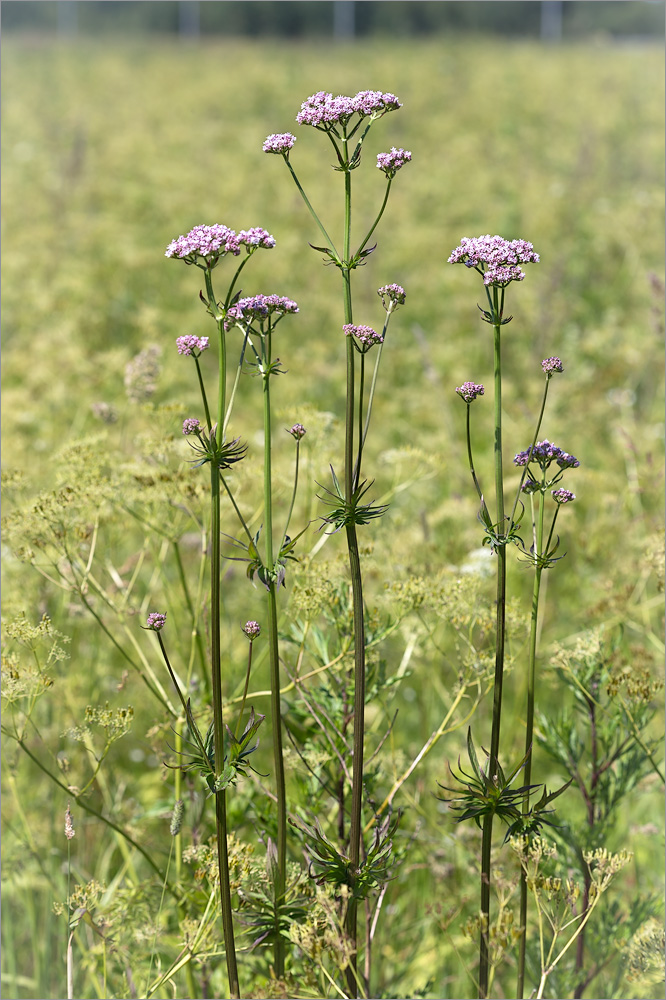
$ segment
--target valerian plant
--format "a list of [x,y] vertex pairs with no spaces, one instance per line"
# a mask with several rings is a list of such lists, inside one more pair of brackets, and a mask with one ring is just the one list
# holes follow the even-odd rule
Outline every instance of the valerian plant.
[[[345,529],[353,596],[354,660],[353,752],[351,782],[351,813],[349,827],[349,854],[352,883],[360,864],[363,797],[364,729],[366,693],[366,642],[362,575],[357,528],[383,515],[386,507],[366,499],[372,484],[362,479],[363,450],[368,431],[381,352],[392,313],[405,299],[404,288],[394,283],[378,289],[386,314],[381,334],[369,325],[354,323],[353,310],[352,275],[377,247],[369,244],[383,215],[396,173],[412,159],[409,151],[392,147],[390,152],[377,155],[376,166],[385,176],[386,184],[378,212],[359,243],[352,248],[352,172],[361,166],[363,145],[372,126],[387,114],[401,108],[401,103],[395,95],[378,91],[360,91],[351,98],[320,91],[304,101],[296,118],[297,124],[311,127],[324,135],[331,144],[335,159],[334,170],[343,175],[343,230],[341,243],[334,242],[320,215],[312,205],[294,168],[290,157],[297,138],[291,133],[269,134],[263,145],[264,152],[282,157],[325,243],[311,246],[339,270],[342,279],[343,331],[346,337],[346,388],[344,466],[343,484],[332,469],[333,489],[325,488],[321,499],[331,508],[324,521],[335,530]],[[346,916],[346,929],[351,941],[352,958],[347,973],[347,990],[357,997],[360,986],[357,968],[357,897],[352,885]],[[365,399],[365,357],[373,347],[377,347],[375,369],[367,403]]]
[[[553,535],[560,507],[575,500],[575,494],[559,486],[563,471],[580,465],[577,459],[547,441],[537,442],[544,414],[550,381],[554,373],[564,371],[560,359],[554,356],[541,362],[546,384],[531,446],[516,456],[515,463],[523,468],[513,505],[505,508],[502,432],[502,368],[501,331],[514,317],[505,315],[505,297],[509,285],[526,277],[521,265],[539,262],[540,258],[529,241],[489,235],[463,239],[450,256],[449,263],[461,263],[481,276],[488,309],[479,306],[482,320],[493,327],[495,514],[491,514],[474,464],[470,427],[471,405],[486,392],[483,385],[468,380],[455,390],[466,405],[466,432],[469,469],[480,504],[478,518],[486,533],[483,541],[497,557],[497,601],[496,646],[491,739],[485,767],[479,766],[470,730],[468,734],[468,752],[474,776],[459,776],[467,791],[453,803],[460,820],[473,818],[482,829],[478,997],[488,997],[490,969],[487,929],[490,925],[491,860],[493,820],[497,814],[507,823],[509,836],[521,830],[533,835],[546,820],[547,807],[567,786],[549,794],[545,788],[538,802],[530,808],[530,794],[537,787],[532,784],[532,755],[537,637],[541,573],[556,563],[559,539]],[[500,751],[505,648],[507,547],[512,543],[525,553],[525,544],[521,535],[524,507],[521,495],[529,495],[532,508],[532,543],[525,557],[535,573],[532,605],[527,690],[526,744],[523,758],[506,774],[500,763]],[[525,946],[527,931],[527,889],[523,872],[521,887],[521,930],[517,994],[522,999],[524,986]],[[555,507],[547,538],[544,531],[545,494],[550,490]],[[519,789],[509,787],[521,771],[523,783]],[[539,497],[535,512],[534,497]],[[554,474],[549,468],[556,462]]]

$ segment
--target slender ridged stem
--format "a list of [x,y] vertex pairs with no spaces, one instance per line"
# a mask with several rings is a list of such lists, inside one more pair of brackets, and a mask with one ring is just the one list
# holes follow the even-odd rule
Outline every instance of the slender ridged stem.
[[[505,634],[506,572],[506,544],[499,544],[496,549],[497,559],[496,656],[493,695],[493,709],[490,752],[488,765],[491,781],[497,772],[499,754]],[[498,290],[493,287],[495,419],[494,446],[496,501],[496,533],[501,536],[504,530],[504,512],[502,444],[501,343],[501,306],[498,300]],[[493,813],[485,814],[482,831],[481,903],[479,987],[479,999],[484,1000],[488,996],[489,970],[488,936],[490,927],[490,906],[491,860]]]
[[[532,752],[535,698],[535,678],[539,601],[542,567],[539,559],[544,553],[543,545],[544,523],[544,495],[540,492],[535,544],[535,572],[532,601],[528,671],[525,750],[526,760],[524,772],[524,784],[526,788],[523,797],[523,815],[527,816],[529,812],[531,774],[532,770]],[[522,1000],[524,991],[525,961],[526,948],[528,888],[525,869],[521,867],[520,886],[520,927],[522,931],[519,944],[518,971],[516,998]]]
[[206,269],[204,273],[209,304],[209,308],[213,310],[214,316],[218,329],[218,343],[219,353],[218,358],[219,366],[217,420],[221,422],[224,420],[226,404],[226,341],[223,316],[217,316],[217,305],[212,284],[212,278],[210,270]]
[[[224,745],[221,664],[220,619],[220,480],[218,467],[211,462],[211,655],[214,729],[215,769],[218,775],[222,773],[224,766]],[[226,803],[226,791],[222,790],[215,793],[217,845],[223,931],[230,995],[235,1000],[240,997],[231,903],[227,842]]]
[[[352,522],[346,528],[351,580],[354,627],[354,698],[353,753],[349,856],[351,871],[359,867],[362,812],[365,694],[365,640],[362,580],[356,528]],[[352,337],[347,337],[347,384],[345,450],[345,499],[350,502],[354,490],[355,360],[355,352]],[[347,973],[347,986],[351,996],[358,996],[357,961],[357,901],[352,894],[348,903],[346,927],[353,953]],[[351,173],[345,172],[344,260],[349,260],[351,229]],[[343,269],[345,324],[352,324],[351,274],[349,269]]]
[[204,409],[208,431],[210,435],[212,424],[204,383],[198,357],[195,357],[196,368]]
[[285,157],[285,161],[295,183],[304,202],[315,222],[331,249],[335,252],[335,248],[334,244],[318,216],[308,198],[298,179],[296,174],[289,160]]
[[[273,544],[271,454],[271,424],[270,375],[267,370],[263,376],[264,426],[264,509],[265,567],[267,575],[268,633],[271,698],[271,712],[277,807],[277,867],[275,891],[276,898],[280,903],[284,897],[286,886],[286,855],[287,821],[286,789],[282,740],[282,725],[280,705],[280,686],[275,567]],[[277,927],[274,945],[274,960],[276,977],[284,977],[285,957],[285,943]],[[270,333],[264,340],[264,352],[263,362],[267,369],[270,364]]]

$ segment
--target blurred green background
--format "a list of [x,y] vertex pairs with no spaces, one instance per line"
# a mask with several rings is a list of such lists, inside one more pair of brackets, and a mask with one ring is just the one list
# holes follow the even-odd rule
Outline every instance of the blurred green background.
[[[542,44],[540,3],[356,3],[356,39],[331,41],[333,4],[201,3],[200,37],[179,35],[177,3],[77,4],[76,19],[59,4],[8,2],[2,4],[2,130],[3,466],[14,486],[5,509],[11,514],[78,474],[61,449],[91,434],[98,461],[141,453],[138,438],[152,432],[177,440],[182,412],[197,412],[196,384],[173,346],[177,335],[209,332],[198,298],[198,272],[163,257],[168,241],[199,223],[222,222],[237,230],[258,224],[276,235],[277,249],[256,256],[244,276],[244,294],[274,291],[297,299],[301,315],[280,326],[280,355],[289,373],[275,388],[280,421],[310,423],[300,514],[316,509],[314,482],[340,452],[344,348],[338,274],[307,247],[319,237],[280,159],[261,153],[266,134],[293,130],[301,101],[319,89],[348,94],[367,88],[395,92],[404,106],[373,127],[353,182],[358,237],[373,218],[384,190],[374,155],[394,145],[412,150],[414,160],[398,174],[369,264],[355,274],[355,321],[379,325],[377,286],[395,281],[407,288],[407,305],[392,318],[366,461],[378,494],[391,493],[391,512],[373,532],[367,591],[380,596],[387,582],[463,566],[481,543],[465,459],[464,409],[453,388],[464,380],[493,381],[490,330],[479,321],[480,280],[445,261],[462,236],[488,233],[531,240],[542,259],[507,296],[514,320],[505,330],[505,446],[507,459],[528,446],[542,390],[540,359],[559,354],[566,372],[554,380],[542,433],[581,459],[566,483],[580,498],[559,522],[567,558],[549,578],[542,642],[544,661],[554,641],[570,641],[591,623],[622,624],[629,639],[661,658],[661,601],[651,560],[661,535],[663,496],[663,348],[664,4],[564,3],[562,44]],[[158,838],[160,761],[150,755],[144,735],[153,718],[133,677],[122,695],[116,691],[123,666],[109,643],[52,586],[12,553],[5,551],[5,613],[37,620],[45,611],[72,640],[70,662],[57,668],[56,693],[40,716],[40,734],[55,755],[87,702],[135,703],[138,718],[115,764],[116,796],[144,838]],[[13,997],[60,996],[63,928],[49,910],[63,894],[63,797],[11,750],[4,758],[12,794],[3,797],[3,887],[11,928]],[[291,162],[335,239],[342,224],[341,177],[330,169],[328,143],[312,130],[300,128]],[[645,893],[661,885],[660,837],[636,829],[656,819],[660,792],[651,785],[619,818],[609,842],[635,850]],[[397,741],[406,755],[414,753],[441,718],[430,692],[436,656],[421,650]],[[410,944],[392,956],[395,983],[422,982],[440,953],[402,903],[386,917],[386,948],[397,926]],[[162,347],[162,371],[150,411],[126,400],[123,384],[127,362],[150,343]],[[443,822],[432,802],[432,789],[464,746],[461,734],[438,749],[417,787],[435,842]],[[480,475],[492,480],[492,408],[488,398],[476,404],[474,434]],[[234,423],[255,446],[258,404],[252,379],[243,381]],[[237,620],[260,616],[261,595],[246,589],[230,599],[229,648],[238,647]],[[118,567],[133,549],[131,532],[119,523],[106,541],[106,559]],[[79,857],[81,877],[99,872],[99,831],[91,823]],[[511,680],[506,732],[521,737],[522,682]],[[514,562],[509,574],[513,594],[528,596],[529,575]],[[91,407],[102,401],[118,409],[118,423],[102,425]],[[314,23],[297,39],[293,10]],[[277,458],[288,464],[287,440]],[[484,731],[485,707],[474,725]],[[337,537],[325,551],[341,552]]]

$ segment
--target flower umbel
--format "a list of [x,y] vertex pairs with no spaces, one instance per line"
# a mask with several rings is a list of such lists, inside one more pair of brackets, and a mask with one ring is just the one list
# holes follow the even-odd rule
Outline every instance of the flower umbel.
[[267,153],[280,154],[287,157],[291,148],[293,148],[296,141],[296,137],[290,133],[284,133],[282,134],[272,134],[267,137],[263,144],[263,151]]
[[525,274],[518,264],[524,263],[539,262],[539,255],[535,253],[532,244],[522,239],[507,240],[497,235],[493,236],[487,235],[474,238],[464,237],[447,260],[451,263],[464,263],[466,267],[475,269],[481,274],[485,285],[493,285],[504,287],[514,280],[523,281]]
[[552,491],[553,499],[559,504],[565,504],[573,501],[576,499],[576,495],[572,492],[562,488]]
[[465,402],[469,404],[475,400],[479,396],[484,394],[485,390],[483,384],[476,384],[472,382],[466,382],[456,388],[456,392]]
[[199,419],[195,418],[186,418],[183,422],[183,426],[182,431],[183,435],[189,435],[193,433],[197,433],[201,425]]
[[390,152],[377,154],[377,168],[383,171],[389,179],[393,178],[399,169],[407,163],[411,161],[412,155],[410,151],[400,148],[392,147]]
[[381,297],[384,308],[389,313],[395,310],[397,306],[405,303],[406,295],[405,289],[397,284],[393,283],[380,287],[377,294]]
[[261,631],[259,623],[253,620],[249,620],[241,629],[251,642],[259,636]]
[[205,350],[209,347],[209,337],[204,337],[200,338],[193,335],[187,335],[176,338],[176,341],[178,353],[185,356],[191,356],[198,357]]
[[237,257],[240,253],[241,246],[245,246],[249,253],[260,247],[273,248],[277,242],[266,230],[255,228],[238,233],[223,224],[216,224],[211,226],[201,225],[194,227],[187,235],[176,238],[167,247],[165,256],[184,260],[188,264],[193,264],[204,269],[212,269],[227,253]]
[[146,622],[146,627],[151,630],[160,631],[165,626],[167,615],[166,613],[153,612],[148,615]]
[[545,471],[554,460],[558,465],[562,469],[579,467],[580,463],[575,457],[565,452],[561,448],[545,440],[515,455],[513,462],[516,466],[525,466],[532,462],[536,463]]
[[347,324],[343,326],[343,330],[346,335],[355,338],[357,348],[364,354],[374,345],[383,343],[384,337],[369,326]]
[[556,357],[552,357],[545,359],[541,362],[543,371],[549,379],[555,372],[563,372],[563,367],[560,358]]
[[301,440],[306,433],[306,429],[301,423],[296,423],[290,428],[286,431],[290,434],[298,441]]

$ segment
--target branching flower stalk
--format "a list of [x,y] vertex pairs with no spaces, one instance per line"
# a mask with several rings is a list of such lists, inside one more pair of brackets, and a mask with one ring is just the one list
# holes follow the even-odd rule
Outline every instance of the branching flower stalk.
[[[287,836],[287,800],[280,702],[280,670],[278,632],[277,591],[284,581],[286,559],[292,558],[293,544],[287,534],[295,500],[298,474],[298,449],[306,428],[297,423],[290,431],[297,444],[295,483],[286,525],[277,552],[274,544],[272,466],[272,426],[270,384],[271,377],[284,373],[279,358],[273,358],[272,340],[275,327],[284,316],[299,312],[295,301],[275,295],[257,295],[241,299],[227,310],[225,325],[228,330],[233,322],[243,333],[243,353],[248,346],[254,358],[249,367],[262,381],[264,445],[264,557],[262,562],[257,545],[258,536],[251,541],[250,550],[255,562],[251,562],[250,573],[256,572],[267,593],[267,626],[271,696],[271,712],[277,817],[276,863],[271,870],[275,872],[274,891],[277,911],[284,901],[286,892]],[[283,978],[285,969],[285,938],[276,925],[274,936],[274,961],[276,977]],[[249,533],[242,516],[234,504],[245,531]]]
[[[232,781],[228,773],[233,761],[225,761],[225,749],[221,654],[221,612],[220,481],[222,472],[244,457],[245,448],[236,440],[227,443],[225,435],[230,413],[227,407],[227,351],[225,321],[239,276],[252,254],[259,248],[270,249],[275,246],[275,239],[264,229],[254,228],[237,233],[224,225],[217,224],[212,226],[198,226],[169,243],[164,256],[180,259],[203,270],[206,293],[199,296],[216,325],[218,334],[217,420],[213,422],[199,361],[200,356],[209,347],[209,339],[188,335],[177,338],[178,353],[194,357],[205,416],[205,431],[197,418],[187,418],[183,424],[183,434],[197,438],[197,444],[190,442],[197,458],[192,466],[210,465],[210,518],[211,530],[210,579],[210,618],[213,725],[213,745],[210,750],[199,734],[188,706],[184,704],[191,730],[195,737],[195,753],[204,769],[208,769],[212,755],[213,774],[206,777],[215,799],[217,846],[223,931],[230,994],[232,998],[240,998],[240,993],[234,935],[227,846],[226,788]],[[213,270],[226,256],[239,257],[243,249],[247,252],[235,271],[223,301],[217,301],[213,287]],[[158,631],[164,625],[149,618],[148,626]]]
[[[376,368],[365,423],[363,415],[364,355],[373,345],[382,343],[390,315],[396,305],[404,301],[404,290],[396,286],[384,286],[400,290],[391,297],[387,291],[388,305],[382,295],[387,314],[383,333],[379,335],[370,327],[354,326],[351,274],[375,248],[367,246],[385,210],[392,181],[398,169],[411,160],[411,152],[394,148],[377,156],[377,167],[385,173],[387,184],[382,203],[372,225],[354,253],[352,249],[352,171],[361,164],[362,145],[373,122],[401,105],[395,96],[377,91],[361,91],[353,97],[333,97],[331,93],[319,92],[303,103],[296,119],[299,124],[308,125],[324,133],[331,142],[337,162],[336,170],[344,175],[344,208],[342,250],[340,254],[308,198],[289,160],[296,138],[290,133],[269,135],[263,144],[264,152],[282,155],[305,203],[326,242],[326,246],[313,248],[340,269],[343,287],[344,332],[347,336],[344,468],[344,484],[342,489],[333,471],[334,490],[326,491],[326,500],[333,508],[325,520],[337,530],[345,526],[352,590],[354,645],[354,692],[353,747],[349,856],[349,872],[360,872],[361,848],[365,698],[365,631],[362,575],[356,526],[382,514],[385,508],[360,503],[368,487],[361,480],[361,463],[363,447],[368,428],[376,378]],[[354,997],[359,993],[357,916],[358,896],[352,883],[347,912],[346,927],[353,956],[347,970],[347,991]],[[356,353],[361,353],[360,393],[356,392]],[[355,448],[356,427],[359,442]]]
[[[534,252],[532,244],[520,239],[508,241],[500,237],[487,235],[476,238],[464,238],[448,259],[450,263],[462,263],[482,276],[488,310],[480,308],[482,319],[493,327],[494,389],[494,459],[496,506],[496,521],[492,522],[470,461],[474,482],[482,502],[480,517],[486,531],[485,541],[497,555],[497,583],[496,646],[491,737],[488,764],[488,776],[492,782],[498,782],[500,773],[499,757],[504,665],[506,591],[506,545],[513,539],[515,524],[512,516],[508,525],[505,518],[502,449],[502,394],[501,327],[511,321],[512,317],[504,317],[505,290],[512,281],[525,278],[520,263],[538,262],[539,256]],[[483,813],[482,838],[479,963],[479,998],[487,998],[489,985],[489,953],[486,927],[490,927],[491,850],[494,808]]]
[[[543,360],[542,366],[546,379],[543,401],[532,445],[525,453],[519,453],[513,461],[523,468],[519,489],[529,493],[532,508],[533,540],[531,558],[534,568],[534,577],[531,612],[528,663],[525,750],[525,788],[523,800],[524,834],[538,829],[539,817],[530,817],[530,787],[532,772],[532,751],[534,731],[537,644],[541,582],[543,570],[555,565],[557,544],[551,548],[556,521],[561,506],[575,500],[575,494],[560,488],[551,491],[556,505],[547,540],[544,547],[545,495],[549,488],[560,481],[562,471],[549,479],[549,466],[556,460],[559,470],[578,467],[578,460],[546,441],[536,444],[546,401],[550,379],[554,373],[564,371],[560,359],[554,357]],[[527,927],[528,895],[527,873],[523,865],[520,877],[520,925],[522,932],[519,945],[516,1000],[522,1000],[524,991]],[[538,464],[540,479],[530,475],[525,483],[531,461]],[[536,518],[534,514],[534,495],[538,495]],[[514,511],[518,501],[517,493]]]

